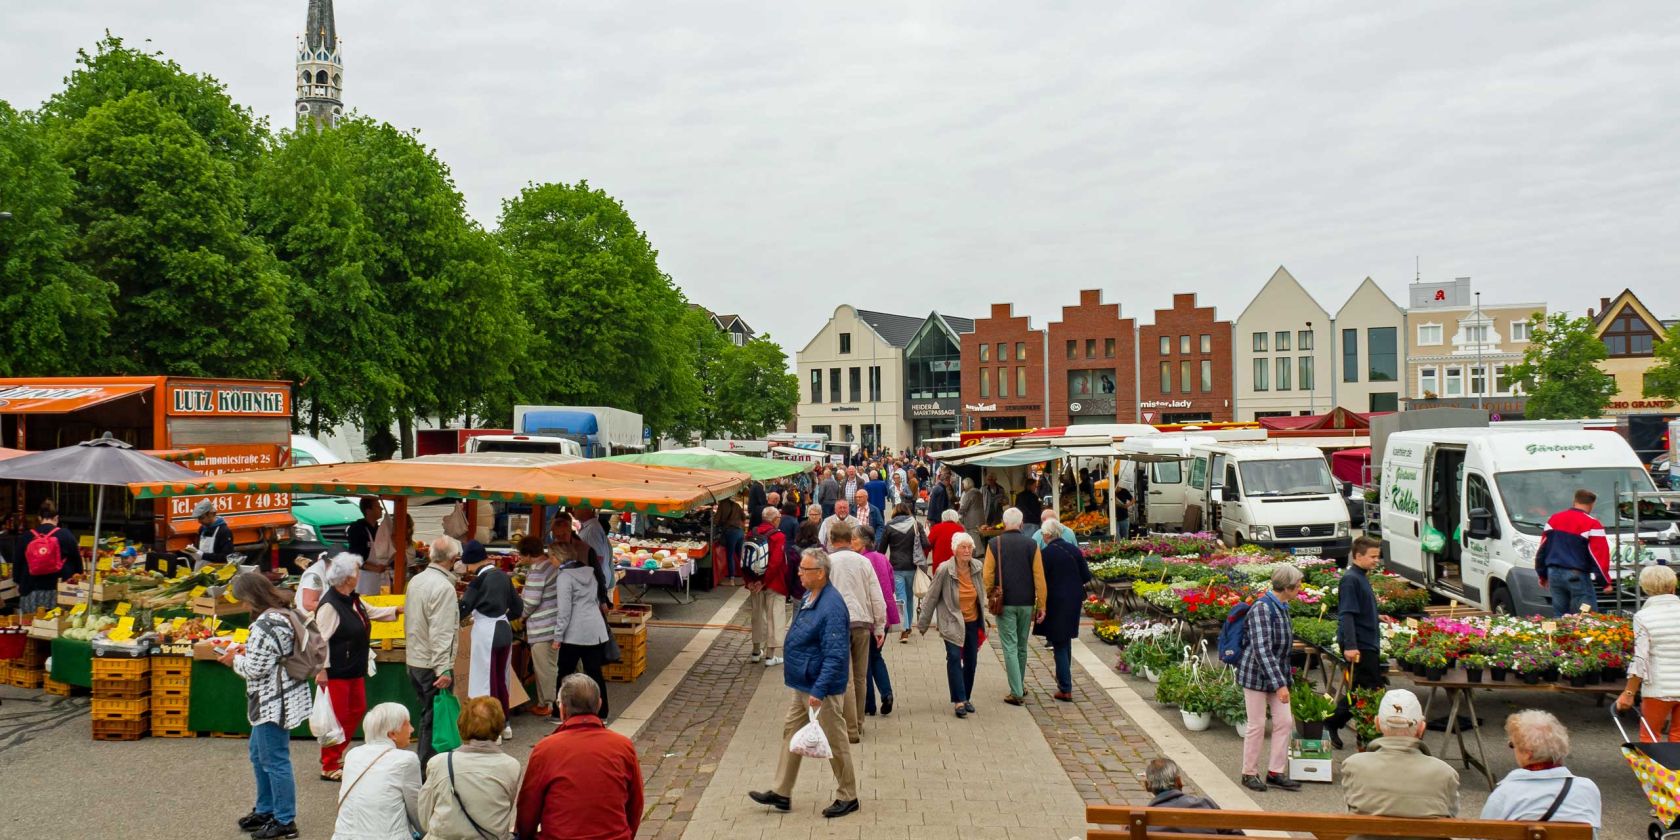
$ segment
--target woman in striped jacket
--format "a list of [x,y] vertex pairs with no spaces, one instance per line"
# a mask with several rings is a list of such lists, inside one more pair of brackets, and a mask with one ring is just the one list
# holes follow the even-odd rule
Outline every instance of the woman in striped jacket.
[[[1287,604],[1297,596],[1304,576],[1297,567],[1286,565],[1276,568],[1271,577],[1271,589],[1251,607],[1247,615],[1243,646],[1236,670],[1237,683],[1243,688],[1248,724],[1244,738],[1242,780],[1244,786],[1257,791],[1265,791],[1269,785],[1288,790],[1299,790],[1300,784],[1287,776],[1287,757],[1293,726],[1289,695],[1290,675],[1289,657],[1293,636]],[[1259,760],[1268,711],[1271,716],[1271,742],[1267,772],[1263,781],[1259,771]]]
[[524,608],[524,623],[527,643],[536,677],[536,699],[529,713],[539,716],[550,716],[553,712],[558,675],[558,651],[554,644],[559,587],[556,580],[560,562],[554,553],[544,551],[540,538],[527,536],[518,545],[522,563],[529,563],[524,587],[521,594]]

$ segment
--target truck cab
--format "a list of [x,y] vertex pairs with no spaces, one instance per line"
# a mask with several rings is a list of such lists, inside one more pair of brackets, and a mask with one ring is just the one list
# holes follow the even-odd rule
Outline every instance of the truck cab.
[[467,442],[467,453],[520,453],[566,455],[584,458],[584,449],[577,440],[567,437],[540,435],[509,434],[505,435],[484,435],[470,438]]
[[1321,450],[1308,446],[1267,444],[1218,444],[1193,447],[1187,472],[1194,482],[1186,504],[1200,509],[1204,519],[1210,511],[1214,519],[1201,525],[1216,532],[1229,545],[1253,544],[1301,556],[1322,556],[1341,560],[1347,557],[1351,544],[1349,515]]

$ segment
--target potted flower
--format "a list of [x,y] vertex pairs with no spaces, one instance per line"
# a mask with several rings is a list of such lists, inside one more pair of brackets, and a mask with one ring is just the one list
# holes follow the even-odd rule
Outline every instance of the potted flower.
[[1432,646],[1425,648],[1418,661],[1423,670],[1423,678],[1428,680],[1437,681],[1444,679],[1448,664],[1447,656],[1441,649]]
[[1290,703],[1292,715],[1297,725],[1298,737],[1310,740],[1318,740],[1323,738],[1324,721],[1334,712],[1334,702],[1329,696],[1317,692],[1306,682],[1298,682],[1290,688]]
[[1099,621],[1093,625],[1093,635],[1098,639],[1108,644],[1119,645],[1121,637],[1121,623],[1114,621]]
[[1509,660],[1506,655],[1493,653],[1485,656],[1487,662],[1488,678],[1490,682],[1500,682],[1505,679],[1509,666]]
[[1224,722],[1232,726],[1240,737],[1245,736],[1248,724],[1246,713],[1246,704],[1241,687],[1234,681],[1234,673],[1228,668],[1217,683],[1217,696],[1214,702],[1214,713]]
[[1114,611],[1113,603],[1096,595],[1090,595],[1083,603],[1084,615],[1100,621],[1112,618]]
[[1600,664],[1595,656],[1579,653],[1573,653],[1558,657],[1557,666],[1561,678],[1567,679],[1572,687],[1586,687],[1589,683],[1589,678],[1599,670]]
[[1371,742],[1382,735],[1374,719],[1385,689],[1381,688],[1349,688],[1348,693],[1349,703],[1352,714],[1350,725],[1353,729],[1361,752]]
[[1467,654],[1458,660],[1460,665],[1464,668],[1468,682],[1475,684],[1481,683],[1484,672],[1489,664],[1489,657],[1479,654]]
[[1185,727],[1191,731],[1205,731],[1211,723],[1215,704],[1217,700],[1217,689],[1208,682],[1207,678],[1198,673],[1192,673],[1184,688],[1179,705]]
[[1178,706],[1184,701],[1190,678],[1189,669],[1181,665],[1172,665],[1163,669],[1155,683],[1155,700],[1163,705]]
[[1520,651],[1512,655],[1510,668],[1526,685],[1534,685],[1539,683],[1547,670],[1554,666],[1552,655],[1531,651]]

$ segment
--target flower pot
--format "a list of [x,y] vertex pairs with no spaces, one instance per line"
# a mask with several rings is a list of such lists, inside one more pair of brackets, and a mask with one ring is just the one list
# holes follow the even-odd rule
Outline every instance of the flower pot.
[[1545,681],[1554,682],[1560,679],[1560,674],[1557,666],[1551,666],[1542,675],[1542,677]]
[[1208,712],[1194,712],[1180,709],[1184,725],[1189,731],[1204,731],[1208,729],[1212,720],[1212,714]]
[[1246,738],[1248,731],[1249,725],[1248,721],[1245,720],[1231,725],[1239,738]]
[[1446,666],[1431,666],[1427,669],[1425,678],[1434,681],[1439,681],[1444,679],[1447,670]]
[[1531,685],[1539,684],[1542,674],[1537,672],[1526,672],[1521,674],[1521,678],[1524,684]]
[[1570,686],[1578,688],[1585,688],[1588,684],[1588,674],[1579,674],[1577,675],[1572,675],[1568,678]]
[[1489,669],[1490,671],[1489,677],[1491,681],[1497,682],[1505,680],[1506,675],[1506,669],[1501,667],[1494,667]]
[[1297,731],[1300,738],[1306,740],[1322,740],[1324,736],[1324,723],[1320,721],[1311,722],[1297,721]]
[[1151,684],[1155,684],[1159,682],[1160,676],[1154,669],[1145,666],[1142,670],[1144,676]]
[[1466,668],[1465,671],[1467,679],[1469,683],[1478,684],[1482,682],[1483,672],[1483,668]]

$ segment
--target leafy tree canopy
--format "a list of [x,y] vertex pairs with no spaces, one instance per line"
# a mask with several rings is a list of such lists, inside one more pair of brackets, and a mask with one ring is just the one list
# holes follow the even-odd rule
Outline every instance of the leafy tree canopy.
[[1596,336],[1593,323],[1585,317],[1571,318],[1565,313],[1558,312],[1534,317],[1532,335],[1522,363],[1513,367],[1509,373],[1528,395],[1525,415],[1530,419],[1572,419],[1600,417],[1617,390],[1614,378],[1597,367],[1595,363],[1608,357],[1607,349]]

